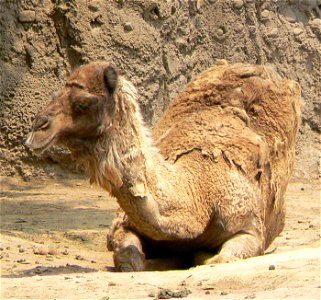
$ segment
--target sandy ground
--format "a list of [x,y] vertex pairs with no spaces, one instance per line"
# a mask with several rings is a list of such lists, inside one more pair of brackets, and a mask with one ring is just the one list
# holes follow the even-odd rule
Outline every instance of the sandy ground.
[[1,299],[162,299],[176,298],[203,299],[320,299],[320,187],[317,183],[301,182],[291,182],[287,194],[288,211],[286,228],[268,250],[269,254],[233,263],[210,266],[204,266],[182,271],[127,273],[113,273],[112,253],[107,252],[105,244],[107,231],[117,207],[117,203],[98,187],[92,187],[84,180],[52,181],[26,183],[10,178],[1,178],[1,244],[0,248],[1,268]]

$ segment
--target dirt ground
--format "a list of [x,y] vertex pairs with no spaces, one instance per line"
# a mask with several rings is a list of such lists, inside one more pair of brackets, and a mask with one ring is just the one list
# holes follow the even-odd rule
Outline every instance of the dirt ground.
[[112,253],[107,252],[105,244],[107,231],[117,207],[116,201],[98,187],[89,185],[88,181],[80,180],[32,182],[28,183],[6,177],[1,177],[1,299],[164,299],[183,297],[190,299],[282,299],[320,299],[320,187],[317,183],[301,182],[291,182],[287,194],[288,211],[286,228],[268,250],[266,255],[233,263],[211,266],[203,266],[183,271],[128,273],[113,273]]

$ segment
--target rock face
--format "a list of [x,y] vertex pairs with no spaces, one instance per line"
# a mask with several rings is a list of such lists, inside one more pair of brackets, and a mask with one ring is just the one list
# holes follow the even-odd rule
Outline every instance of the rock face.
[[0,19],[0,151],[1,175],[19,174],[27,179],[34,175],[66,176],[66,170],[77,171],[76,167],[71,164],[68,152],[57,148],[37,158],[23,146],[23,140],[30,127],[33,115],[50,99],[50,95],[62,85],[71,69],[93,60],[112,60],[118,67],[139,89],[140,103],[146,122],[152,126],[173,98],[194,75],[209,67],[218,59],[224,58],[231,63],[242,62],[273,65],[282,76],[298,81],[301,85],[305,106],[297,150],[296,175],[306,177],[318,177],[318,140],[321,129],[320,118],[321,109],[320,102],[320,1],[303,0],[297,1],[210,0],[168,1],[137,0],[91,1],[79,0],[61,1],[39,0],[13,1],[5,0],[1,2]]

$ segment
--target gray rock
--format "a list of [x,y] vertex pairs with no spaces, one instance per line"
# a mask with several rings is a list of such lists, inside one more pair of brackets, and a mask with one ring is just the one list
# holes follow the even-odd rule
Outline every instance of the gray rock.
[[277,37],[278,35],[278,30],[276,27],[271,29],[267,32],[267,36],[273,38]]
[[270,12],[267,10],[263,10],[261,13],[260,17],[261,21],[265,21],[269,19],[270,15]]
[[303,31],[301,28],[294,28],[293,30],[293,34],[296,36],[300,35]]
[[126,22],[124,25],[124,30],[128,32],[133,30],[134,29],[131,23],[130,22]]
[[36,19],[36,15],[35,11],[31,10],[24,10],[19,13],[19,17],[18,18],[21,23],[27,23],[34,22]]
[[236,9],[241,9],[242,8],[244,4],[243,0],[234,0],[233,3],[233,7]]
[[95,1],[91,2],[88,4],[88,7],[91,11],[96,12],[100,9],[99,4]]

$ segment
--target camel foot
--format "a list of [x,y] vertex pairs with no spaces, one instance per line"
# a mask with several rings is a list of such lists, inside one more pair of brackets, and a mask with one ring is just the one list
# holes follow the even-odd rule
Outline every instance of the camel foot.
[[145,258],[144,254],[139,251],[138,248],[132,245],[130,245],[126,247],[119,250],[115,253],[114,254],[114,260],[115,268],[117,272],[128,272],[143,271],[145,268]]

